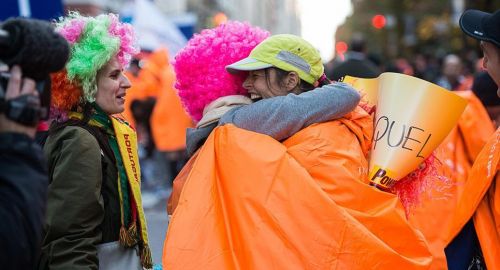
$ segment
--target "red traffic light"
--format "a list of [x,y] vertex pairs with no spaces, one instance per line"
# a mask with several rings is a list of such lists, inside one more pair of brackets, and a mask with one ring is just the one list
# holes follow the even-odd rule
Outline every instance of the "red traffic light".
[[219,25],[227,22],[228,21],[228,17],[223,12],[219,12],[215,14],[213,18],[213,23],[215,26],[219,26]]
[[336,43],[336,52],[340,55],[346,53],[348,49],[348,45],[343,41],[340,41]]
[[385,16],[379,14],[374,16],[373,15],[372,22],[372,26],[377,29],[381,29],[381,28],[385,27],[386,23],[386,19]]

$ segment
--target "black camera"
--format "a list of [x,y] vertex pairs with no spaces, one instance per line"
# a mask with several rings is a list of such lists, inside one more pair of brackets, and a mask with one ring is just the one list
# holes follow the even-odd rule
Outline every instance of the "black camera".
[[35,126],[39,120],[44,120],[48,118],[50,106],[50,73],[63,69],[69,56],[69,46],[66,40],[62,36],[55,32],[51,24],[45,21],[23,18],[14,18],[6,21],[0,25],[0,62],[5,64],[10,68],[14,65],[20,65],[23,76],[35,80],[39,98],[29,95],[23,95],[13,99],[5,100],[5,94],[10,76],[9,72],[0,72],[0,113],[4,114],[9,119],[27,126]]

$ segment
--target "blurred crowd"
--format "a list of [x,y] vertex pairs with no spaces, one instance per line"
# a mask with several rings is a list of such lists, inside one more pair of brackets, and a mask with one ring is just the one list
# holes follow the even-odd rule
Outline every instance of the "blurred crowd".
[[499,106],[500,102],[495,93],[496,85],[486,70],[483,65],[483,58],[479,56],[473,51],[469,51],[465,55],[447,54],[441,57],[429,54],[417,54],[411,59],[402,57],[394,59],[390,59],[382,61],[382,57],[373,53],[369,53],[369,46],[361,35],[353,35],[348,52],[331,60],[325,64],[325,71],[327,76],[331,79],[336,81],[340,80],[347,75],[362,78],[373,78],[377,77],[384,72],[396,72],[423,79],[427,81],[432,82],[446,89],[453,91],[472,90],[485,106],[492,119],[498,124],[500,120]]
[[[175,76],[167,49],[162,48],[153,52],[143,51],[133,59],[127,73],[132,83],[132,87],[128,90],[123,117],[134,126],[138,134],[141,153],[141,163],[143,167],[144,187],[145,197],[153,204],[169,194],[172,181],[186,162],[185,145],[185,129],[195,125],[185,112],[174,88]],[[490,116],[496,123],[500,123],[500,102],[495,93],[496,85],[483,67],[483,58],[471,53],[465,57],[454,54],[447,54],[440,58],[433,55],[418,54],[411,59],[399,58],[386,61],[382,61],[380,56],[370,53],[368,44],[361,35],[354,35],[349,47],[350,51],[325,63],[325,73],[330,80],[337,81],[342,80],[345,75],[362,78],[375,78],[384,72],[396,72],[423,79],[436,84],[451,91],[472,90],[486,108]]]

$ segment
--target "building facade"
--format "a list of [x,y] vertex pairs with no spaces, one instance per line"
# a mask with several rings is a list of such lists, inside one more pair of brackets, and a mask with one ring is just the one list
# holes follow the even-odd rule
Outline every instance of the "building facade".
[[[300,35],[301,31],[300,15],[297,0],[153,0],[155,4],[162,13],[174,20],[188,13],[196,17],[196,31],[206,28],[214,27],[214,14],[223,13],[231,20],[246,21],[253,25],[258,26],[269,31],[273,34],[277,34],[286,33]],[[66,9],[77,10],[86,15],[96,15],[105,12],[120,12],[122,7],[133,0],[64,0]]]
[[204,28],[213,26],[211,19],[216,13],[223,12],[231,20],[246,21],[253,25],[258,26],[269,31],[273,34],[277,34],[286,33],[300,35],[301,31],[300,17],[297,0],[188,0],[187,8],[198,15],[198,28]]

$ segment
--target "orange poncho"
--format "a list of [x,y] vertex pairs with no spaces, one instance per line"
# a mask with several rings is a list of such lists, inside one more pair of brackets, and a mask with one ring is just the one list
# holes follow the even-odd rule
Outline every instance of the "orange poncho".
[[437,157],[442,164],[440,172],[451,180],[451,183],[444,183],[440,185],[436,182],[433,190],[423,196],[419,205],[411,211],[409,218],[411,224],[422,231],[434,256],[434,260],[431,269],[446,269],[447,265],[444,250],[451,240],[448,234],[451,227],[457,226],[452,219],[456,213],[462,213],[466,215],[457,218],[462,221],[466,221],[462,225],[471,218],[473,212],[465,213],[458,209],[460,201],[465,200],[464,194],[471,192],[478,187],[470,184],[479,180],[468,183],[471,166],[488,139],[494,132],[494,127],[484,107],[471,91],[456,91],[456,93],[468,100],[468,104],[457,125],[450,133],[436,151]]
[[124,111],[121,116],[134,128],[136,128],[136,124],[133,115],[131,107],[133,101],[138,100],[142,100],[146,98],[144,89],[144,85],[143,80],[135,76],[131,73],[127,71],[125,73],[131,84],[131,87],[127,90],[126,95],[124,107]]
[[321,269],[426,269],[432,260],[423,237],[409,226],[404,216],[404,211],[396,196],[382,192],[365,184],[367,165],[366,157],[372,132],[372,118],[359,108],[344,119],[311,126],[294,135],[282,144],[266,136],[227,125],[214,130],[191,164],[177,207],[172,217],[164,246],[163,265],[165,269]]
[[498,170],[500,166],[500,128],[493,135],[477,157],[471,169],[466,183],[463,189],[468,192],[464,192],[457,203],[457,207],[453,217],[447,239],[448,243],[455,237],[470,218],[473,217],[474,225],[488,270],[489,269],[500,269],[500,187]]

